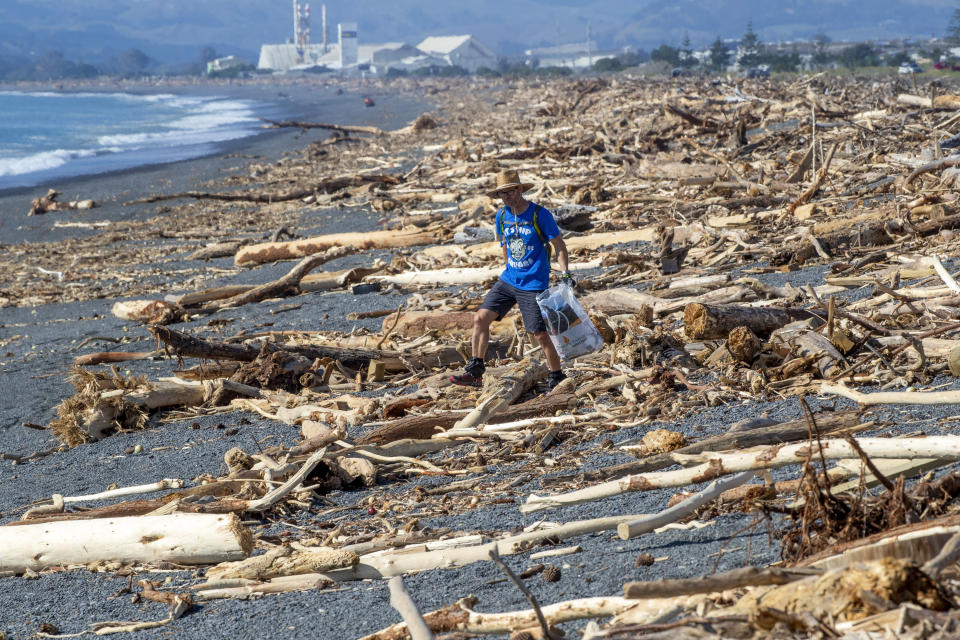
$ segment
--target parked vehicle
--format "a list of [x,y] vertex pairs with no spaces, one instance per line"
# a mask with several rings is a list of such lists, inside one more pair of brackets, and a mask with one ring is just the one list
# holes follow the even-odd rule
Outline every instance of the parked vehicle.
[[915,63],[902,63],[898,69],[898,73],[904,75],[922,73],[923,69]]

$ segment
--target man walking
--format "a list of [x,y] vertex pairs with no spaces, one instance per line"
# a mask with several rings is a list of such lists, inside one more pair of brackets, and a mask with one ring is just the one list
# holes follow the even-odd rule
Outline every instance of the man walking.
[[567,249],[551,212],[541,206],[526,200],[522,195],[534,185],[521,182],[517,170],[505,170],[498,173],[495,188],[487,195],[501,198],[504,205],[496,214],[496,236],[502,247],[506,268],[474,316],[472,340],[472,357],[463,374],[450,376],[450,381],[455,384],[482,387],[482,377],[485,371],[484,359],[489,340],[489,329],[492,322],[502,318],[516,303],[521,313],[525,329],[533,334],[543,351],[549,370],[548,387],[552,390],[566,377],[562,371],[560,358],[550,338],[536,300],[537,295],[549,287],[550,261],[550,247],[554,250],[561,270],[560,281],[574,284],[569,271]]

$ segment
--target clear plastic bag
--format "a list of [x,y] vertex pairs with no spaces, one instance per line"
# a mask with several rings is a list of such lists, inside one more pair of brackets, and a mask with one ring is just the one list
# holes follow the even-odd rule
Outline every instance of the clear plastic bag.
[[549,335],[562,360],[569,360],[595,351],[603,347],[603,340],[586,312],[575,298],[572,287],[566,284],[561,284],[552,287],[539,294],[537,300],[542,315],[546,323]]

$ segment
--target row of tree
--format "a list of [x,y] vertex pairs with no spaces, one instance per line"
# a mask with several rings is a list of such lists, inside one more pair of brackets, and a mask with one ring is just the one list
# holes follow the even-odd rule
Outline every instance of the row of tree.
[[[735,50],[731,50],[731,43],[718,37],[703,54],[696,54],[687,35],[678,47],[662,44],[650,54],[651,59],[665,62],[674,67],[690,70],[698,68],[716,71],[724,70],[735,61],[743,69],[767,66],[773,71],[799,71],[805,63],[810,68],[819,69],[835,66],[854,68],[885,65],[895,66],[912,60],[903,50],[889,55],[881,54],[876,47],[870,43],[853,44],[837,52],[829,52],[828,47],[829,39],[822,31],[815,36],[812,49],[806,61],[801,56],[795,44],[790,51],[776,50],[761,43],[750,22],[745,33],[735,45]],[[960,45],[960,9],[958,9],[948,32],[948,43],[952,35]],[[938,60],[944,53],[940,48],[923,53]]]
[[50,51],[31,58],[23,57],[0,57],[0,82],[43,81],[53,81],[88,78],[104,75],[118,77],[139,77],[157,74],[178,75],[198,75],[206,72],[206,62],[216,57],[216,52],[208,46],[201,52],[199,62],[184,64],[173,67],[160,63],[138,49],[132,48],[94,64],[69,60],[59,51]]

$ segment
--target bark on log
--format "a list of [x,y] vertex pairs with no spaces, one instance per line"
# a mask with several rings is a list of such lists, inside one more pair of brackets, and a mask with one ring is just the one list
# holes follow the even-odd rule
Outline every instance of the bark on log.
[[502,412],[522,394],[547,375],[547,367],[542,361],[531,358],[526,358],[505,374],[497,378],[491,386],[485,389],[480,397],[474,410],[453,426],[458,429],[468,429],[477,427],[485,423],[492,415]]
[[263,300],[269,298],[296,294],[300,291],[299,286],[301,279],[318,266],[328,261],[348,255],[356,251],[351,247],[336,246],[320,253],[305,257],[292,269],[286,274],[277,280],[257,286],[250,290],[235,296],[214,301],[204,306],[204,310],[215,310],[230,306],[234,307]]
[[[443,413],[407,416],[377,428],[356,440],[358,445],[373,444],[381,445],[403,439],[428,439],[438,433],[450,429],[463,417],[463,413],[445,412]],[[488,424],[500,424],[538,416],[551,415],[557,411],[567,409],[576,403],[576,394],[545,394],[518,405],[512,406],[488,419]]]
[[416,229],[409,231],[391,231],[353,232],[327,235],[285,242],[269,242],[246,246],[240,249],[235,256],[235,265],[248,265],[287,259],[300,258],[336,247],[347,247],[357,251],[372,249],[400,248],[437,243],[438,239],[435,232]]
[[[739,449],[757,446],[791,442],[808,438],[809,428],[806,419],[801,419],[767,427],[744,431],[738,431],[716,436],[709,437],[676,450],[671,453],[692,454],[707,451],[717,451]],[[580,478],[587,482],[595,482],[619,478],[627,475],[655,471],[676,464],[675,460],[668,454],[658,454],[644,459],[580,474],[561,476],[543,484],[558,484]],[[859,411],[847,411],[831,414],[819,414],[815,416],[817,426],[823,435],[830,434],[857,426],[860,422]]]
[[796,570],[773,568],[744,567],[716,574],[701,576],[695,578],[667,579],[645,582],[631,582],[624,584],[624,597],[637,599],[664,598],[685,595],[712,593],[749,586],[780,585],[799,580],[819,572],[808,570]]
[[693,302],[684,308],[684,326],[686,334],[694,339],[718,339],[727,338],[731,331],[738,327],[745,326],[758,335],[764,335],[795,320],[813,317],[811,312],[799,309],[788,309],[772,307],[754,307],[707,305]]
[[93,563],[102,561],[155,563],[166,562],[181,564],[210,564],[248,557],[253,547],[253,537],[234,515],[185,514],[177,513],[163,516],[132,517],[22,525],[14,527],[0,527],[0,570],[21,573],[28,569],[36,571],[49,566]]

